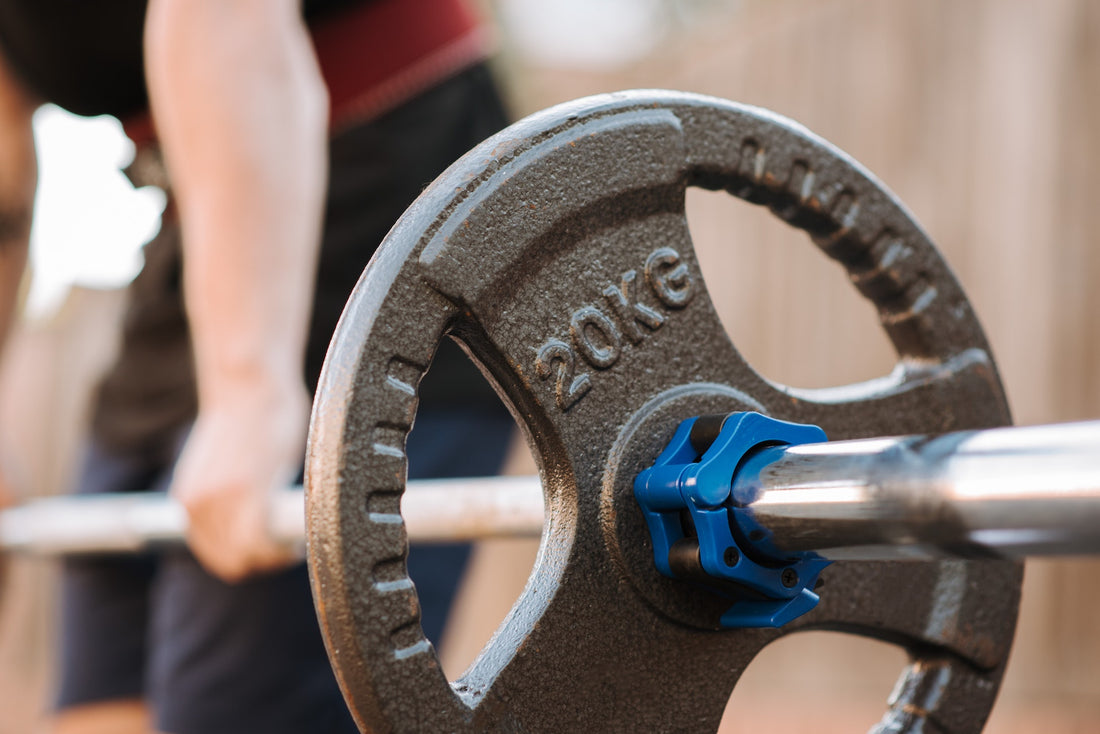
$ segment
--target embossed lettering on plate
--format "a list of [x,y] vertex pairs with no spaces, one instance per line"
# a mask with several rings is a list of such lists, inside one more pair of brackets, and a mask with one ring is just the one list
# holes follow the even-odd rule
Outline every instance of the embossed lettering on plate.
[[643,271],[648,290],[657,303],[651,306],[638,298],[638,274],[636,270],[629,270],[621,274],[618,285],[611,283],[601,290],[602,305],[586,304],[572,312],[569,322],[569,339],[551,337],[536,351],[535,374],[553,390],[557,408],[566,413],[593,388],[590,373],[577,370],[587,365],[598,371],[610,369],[622,358],[625,343],[641,345],[647,334],[660,328],[667,322],[668,312],[682,309],[690,303],[696,292],[695,282],[690,270],[677,251],[669,247],[661,247],[650,253],[645,262]]

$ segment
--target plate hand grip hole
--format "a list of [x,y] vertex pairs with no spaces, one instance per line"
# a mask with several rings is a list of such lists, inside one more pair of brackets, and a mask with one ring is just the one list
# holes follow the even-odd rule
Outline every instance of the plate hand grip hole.
[[726,707],[719,734],[810,732],[821,734],[850,734],[869,731],[884,716],[884,703],[889,697],[898,672],[908,661],[904,649],[876,640],[833,632],[809,632],[787,636],[765,647],[749,666],[739,681]]
[[880,324],[874,307],[837,271],[841,266],[822,254],[805,233],[786,223],[765,207],[746,203],[725,192],[689,188],[687,194],[687,216],[698,258],[718,315],[735,345],[749,363],[768,380],[800,388],[822,388],[858,382],[890,374],[897,356]]

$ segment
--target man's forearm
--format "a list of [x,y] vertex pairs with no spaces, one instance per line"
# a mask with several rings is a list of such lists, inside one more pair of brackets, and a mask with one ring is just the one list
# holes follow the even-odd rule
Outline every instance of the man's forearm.
[[0,354],[15,315],[19,285],[27,260],[33,208],[37,179],[37,164],[32,126],[34,103],[11,74],[0,56]]
[[152,109],[180,211],[184,258],[184,292],[193,341],[200,413],[174,472],[172,491],[189,512],[189,546],[207,569],[229,582],[289,562],[295,554],[273,542],[268,531],[268,493],[278,484],[290,482],[302,458],[309,404],[302,375],[320,233],[326,177],[327,98],[296,0],[150,0],[146,31],[147,75]]
[[327,106],[322,82],[295,0],[155,0],[150,3],[146,42],[149,84],[153,110],[178,201],[184,241],[186,299],[193,332],[201,401],[223,399],[222,390],[236,391],[239,382],[256,380],[256,370],[299,370],[306,337],[325,182],[325,135]]
[[[32,124],[35,103],[11,74],[0,55],[0,356],[15,317],[19,287],[28,256],[30,230],[37,180],[37,165]],[[0,508],[13,502],[16,494],[8,484],[5,467],[0,464]]]

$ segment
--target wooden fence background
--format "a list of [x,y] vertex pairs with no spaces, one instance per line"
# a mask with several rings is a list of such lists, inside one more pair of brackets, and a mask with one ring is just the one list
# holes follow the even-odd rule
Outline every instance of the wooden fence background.
[[[651,55],[626,69],[596,73],[537,68],[505,48],[505,70],[518,114],[582,95],[631,87],[666,87],[712,94],[773,109],[806,125],[867,165],[905,201],[945,253],[983,319],[1019,424],[1100,417],[1100,293],[1092,284],[1100,275],[1100,250],[1094,244],[1100,209],[1100,5],[1085,0],[747,0],[739,3],[712,3],[702,22],[681,30]],[[869,307],[858,298],[837,267],[768,215],[718,195],[699,192],[688,201],[691,223],[723,320],[750,361],[772,379],[803,387],[836,385],[885,374],[893,357]],[[1029,562],[1019,633],[1005,687],[988,732],[1100,732],[1100,617],[1091,606],[1100,600],[1100,561]],[[822,634],[787,640],[762,654],[734,695],[724,732],[857,732],[875,722],[903,659],[901,652],[881,644]],[[102,330],[118,313],[114,295],[79,293],[81,306],[19,335],[0,388],[0,427],[22,456],[38,493],[54,493],[64,482],[78,435],[82,390],[112,343]],[[0,601],[0,734],[30,731],[49,678],[49,567],[19,561]],[[490,543],[481,547],[444,653],[447,670],[459,673],[519,593],[533,558],[532,544]],[[519,452],[514,469],[530,461]]]

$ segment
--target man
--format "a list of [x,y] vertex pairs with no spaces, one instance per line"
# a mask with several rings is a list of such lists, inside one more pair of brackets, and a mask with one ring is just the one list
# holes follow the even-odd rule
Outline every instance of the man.
[[[306,1],[312,41],[297,0],[147,0],[86,3],[6,0],[0,7],[0,45],[7,62],[0,77],[0,319],[4,329],[26,254],[35,172],[30,116],[39,101],[54,101],[81,114],[118,113],[145,158],[154,138],[165,158],[174,197],[162,232],[148,247],[124,329],[122,354],[97,395],[92,440],[79,491],[121,491],[167,485],[189,512],[189,551],[148,558],[104,558],[67,564],[64,590],[61,692],[55,732],[70,732],[247,732],[354,731],[321,648],[302,566],[267,534],[266,502],[271,489],[290,483],[300,470],[309,405],[325,346],[355,278],[381,237],[414,195],[452,160],[504,122],[499,103],[479,63],[485,49],[476,24],[458,0]],[[463,371],[469,368],[442,350],[432,371],[445,382],[425,386],[418,426],[410,440],[411,474],[451,469],[480,475],[499,468],[511,421]],[[448,566],[438,592],[446,605],[464,554],[451,550],[427,559],[428,567]],[[187,321],[175,300],[180,278],[176,244],[182,246],[182,292]],[[425,632],[436,638],[443,622],[430,619],[424,588]]]

